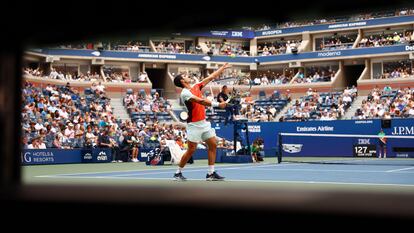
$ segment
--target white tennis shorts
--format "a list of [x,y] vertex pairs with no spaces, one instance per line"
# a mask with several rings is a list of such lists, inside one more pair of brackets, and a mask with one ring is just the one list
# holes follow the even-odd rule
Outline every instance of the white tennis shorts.
[[211,129],[211,123],[205,120],[200,121],[188,123],[187,126],[187,139],[192,142],[197,142],[195,143],[202,142],[208,140],[208,139],[216,136],[215,131],[212,127]]

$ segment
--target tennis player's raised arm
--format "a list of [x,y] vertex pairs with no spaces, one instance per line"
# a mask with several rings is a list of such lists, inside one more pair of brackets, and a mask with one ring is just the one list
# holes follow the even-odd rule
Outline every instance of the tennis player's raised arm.
[[[213,106],[213,102],[207,99],[200,98],[196,96],[192,96],[189,100],[191,102],[195,102],[199,104],[201,104],[205,106],[211,106],[216,107],[214,106]],[[225,108],[227,104],[226,102],[221,102],[223,103],[215,103],[219,105],[216,106],[220,108]]]
[[203,86],[205,86],[211,81],[215,79],[220,76],[220,75],[225,69],[230,67],[231,66],[227,63],[226,63],[217,70],[208,76],[207,78],[203,79],[202,84],[203,82]]
[[191,102],[195,102],[202,105],[207,106],[211,106],[215,107],[224,108],[226,107],[226,102],[220,103],[210,101],[210,100],[198,97],[192,94],[190,90],[186,89],[183,89],[181,93],[181,97],[184,102],[188,101]]

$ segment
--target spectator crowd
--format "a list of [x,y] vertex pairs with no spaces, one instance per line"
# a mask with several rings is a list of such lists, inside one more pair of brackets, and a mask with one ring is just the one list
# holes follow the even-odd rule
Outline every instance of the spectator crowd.
[[357,90],[355,86],[351,88],[347,88],[342,92],[336,92],[320,93],[315,90],[309,89],[306,94],[306,95],[297,100],[287,111],[285,115],[279,121],[295,121],[318,120],[334,120],[339,119],[344,116],[345,112],[350,106],[353,101],[357,95]]
[[367,99],[363,100],[361,105],[356,111],[353,119],[368,119],[377,118],[390,119],[396,117],[402,118],[409,117],[414,117],[414,89],[406,88],[397,90],[393,90],[390,86],[385,86],[382,90],[377,87],[372,90],[368,95]]
[[293,50],[298,49],[301,43],[301,40],[289,40],[285,42],[283,41],[279,41],[271,42],[270,44],[266,43],[262,44],[258,44],[257,50],[259,56],[265,56],[283,54],[288,54],[292,53]]
[[146,72],[140,72],[137,80],[132,80],[132,79],[128,72],[120,72],[104,71],[103,75],[96,72],[87,71],[86,74],[75,72],[64,72],[56,68],[52,68],[48,76],[40,69],[24,68],[23,71],[24,74],[39,77],[67,81],[91,82],[95,82],[102,81],[100,82],[123,83],[130,83],[132,82],[147,83],[149,79]]
[[331,68],[327,67],[309,67],[307,71],[307,77],[301,70],[296,77],[295,79],[294,77],[293,83],[308,83],[323,82],[327,82],[332,81],[336,74],[336,71]]

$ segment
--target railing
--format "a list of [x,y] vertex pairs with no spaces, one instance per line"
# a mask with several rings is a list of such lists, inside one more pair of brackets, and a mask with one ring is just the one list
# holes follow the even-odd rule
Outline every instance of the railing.
[[319,51],[327,51],[336,50],[351,49],[353,46],[354,42],[348,42],[350,43],[333,44],[331,45],[327,44],[329,45],[325,45],[323,46],[325,47],[320,50],[316,50]]

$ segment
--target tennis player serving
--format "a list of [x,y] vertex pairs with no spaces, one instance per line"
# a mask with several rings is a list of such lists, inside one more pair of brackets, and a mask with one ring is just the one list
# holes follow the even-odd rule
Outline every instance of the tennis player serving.
[[182,181],[186,180],[182,173],[184,167],[195,151],[198,143],[205,142],[208,147],[208,166],[209,164],[208,172],[206,176],[206,181],[217,181],[224,180],[224,178],[217,174],[214,168],[216,157],[216,137],[215,132],[211,127],[211,123],[206,120],[205,106],[210,106],[222,108],[226,107],[227,103],[225,102],[220,103],[211,101],[202,97],[201,89],[207,85],[211,81],[219,77],[220,75],[225,69],[230,67],[227,62],[225,64],[202,81],[191,85],[192,79],[189,78],[183,75],[177,75],[174,79],[174,84],[178,87],[183,88],[180,97],[188,112],[187,125],[187,130],[188,148],[182,157],[177,171],[173,176],[175,180]]

